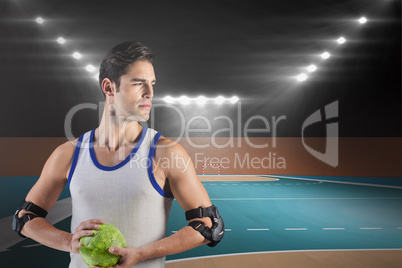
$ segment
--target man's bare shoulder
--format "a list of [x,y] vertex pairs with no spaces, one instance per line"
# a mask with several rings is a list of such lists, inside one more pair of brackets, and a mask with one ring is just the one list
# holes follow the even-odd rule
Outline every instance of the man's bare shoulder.
[[40,180],[46,181],[59,180],[63,181],[67,180],[67,177],[69,169],[73,160],[74,153],[75,149],[78,139],[69,140],[61,144],[56,148],[54,150],[47,160],[41,173]]
[[65,142],[61,144],[55,149],[50,157],[53,161],[52,162],[56,163],[66,168],[70,165],[71,165],[78,140],[78,138],[77,138],[73,140],[68,140]]
[[77,138],[73,140],[69,140],[58,146],[55,151],[57,150],[59,153],[65,156],[68,156],[74,154],[75,149],[78,141],[78,138]]
[[157,144],[156,149],[157,153],[161,156],[168,156],[173,153],[173,154],[178,155],[187,155],[187,153],[185,149],[178,143],[167,138],[163,136],[161,136],[158,141]]

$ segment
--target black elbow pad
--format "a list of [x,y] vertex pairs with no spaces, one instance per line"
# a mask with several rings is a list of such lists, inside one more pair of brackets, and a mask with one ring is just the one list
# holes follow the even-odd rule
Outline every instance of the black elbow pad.
[[[45,218],[47,216],[48,212],[40,207],[31,202],[26,202],[28,201],[23,200],[20,204],[14,215],[12,223],[12,229],[16,232],[22,237],[25,238],[25,236],[21,234],[21,231],[23,227],[26,223],[27,222],[37,217],[41,217]],[[36,214],[28,213],[23,216],[19,218],[18,215],[21,210],[25,210],[26,211],[35,213]]]
[[208,246],[213,247],[217,245],[222,239],[225,231],[224,227],[224,223],[222,218],[219,213],[218,209],[213,205],[207,208],[201,207],[192,210],[186,211],[186,220],[190,220],[195,218],[199,218],[210,217],[213,223],[211,228],[208,227],[203,223],[199,221],[193,221],[188,225],[199,232],[209,241]]

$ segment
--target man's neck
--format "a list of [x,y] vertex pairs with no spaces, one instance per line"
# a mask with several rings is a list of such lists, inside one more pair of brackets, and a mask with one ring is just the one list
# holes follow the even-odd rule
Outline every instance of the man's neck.
[[116,119],[116,117],[105,116],[105,113],[102,118],[101,123],[95,131],[94,139],[98,147],[107,148],[111,153],[125,147],[132,145],[139,137],[141,133],[143,127],[136,121],[125,121],[120,119]]

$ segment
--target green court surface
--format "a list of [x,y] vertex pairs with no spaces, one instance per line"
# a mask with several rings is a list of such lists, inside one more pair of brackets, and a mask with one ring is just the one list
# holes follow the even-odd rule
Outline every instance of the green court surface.
[[[220,244],[214,248],[203,246],[176,255],[168,256],[167,260],[234,253],[276,251],[346,249],[402,249],[402,189],[327,182],[313,180],[289,179],[280,178],[276,181],[209,181],[203,183],[209,194],[212,203],[216,205],[224,219],[226,232],[224,238]],[[68,267],[69,253],[59,252],[40,245],[29,238],[0,253],[0,257],[5,267],[22,267],[29,266],[34,259],[35,266],[48,267]],[[168,224],[167,236],[186,225],[184,212],[174,200]],[[56,224],[57,227],[68,231],[71,218],[68,217]]]

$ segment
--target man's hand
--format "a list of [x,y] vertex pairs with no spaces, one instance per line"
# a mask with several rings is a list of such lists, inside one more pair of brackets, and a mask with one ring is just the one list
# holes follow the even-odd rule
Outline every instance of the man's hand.
[[104,222],[100,219],[91,219],[86,221],[80,223],[80,224],[75,230],[70,242],[70,251],[74,253],[79,253],[79,249],[82,245],[83,244],[79,241],[81,237],[88,236],[92,235],[94,233],[90,230],[97,229],[99,229],[99,224],[104,224]]
[[[109,252],[116,255],[120,255],[120,258],[118,264],[116,264],[116,266],[109,268],[130,268],[134,265],[138,263],[140,261],[140,257],[138,249],[129,246],[125,248],[121,248],[113,247],[109,248]],[[102,267],[95,266],[92,268],[100,268]]]

